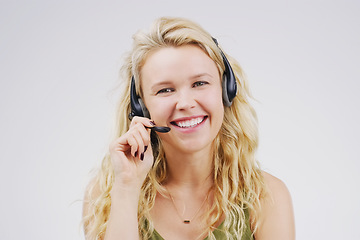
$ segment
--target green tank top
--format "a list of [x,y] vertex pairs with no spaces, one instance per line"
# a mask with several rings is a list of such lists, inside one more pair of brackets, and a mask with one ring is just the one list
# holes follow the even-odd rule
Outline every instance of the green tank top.
[[[254,239],[250,228],[249,217],[248,211],[245,211],[246,217],[246,227],[245,232],[241,239],[242,240],[252,240]],[[223,230],[223,223],[221,223],[213,232],[217,240],[220,240],[225,239],[225,235],[222,230]],[[154,231],[152,235],[149,239],[150,240],[164,240],[159,233],[155,230]],[[238,239],[238,236],[233,235],[234,239]],[[207,237],[203,240],[207,240],[209,238]]]

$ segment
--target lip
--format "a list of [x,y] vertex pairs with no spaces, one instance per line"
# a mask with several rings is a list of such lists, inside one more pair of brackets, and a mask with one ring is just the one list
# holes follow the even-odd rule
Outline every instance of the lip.
[[[182,131],[186,131],[187,132],[192,131],[203,125],[203,123],[207,120],[208,116],[206,115],[198,115],[194,116],[186,117],[177,118],[173,120],[170,122],[171,126],[176,128]],[[202,118],[202,120],[198,123],[191,127],[181,127],[176,123],[180,122],[191,121],[198,118]]]

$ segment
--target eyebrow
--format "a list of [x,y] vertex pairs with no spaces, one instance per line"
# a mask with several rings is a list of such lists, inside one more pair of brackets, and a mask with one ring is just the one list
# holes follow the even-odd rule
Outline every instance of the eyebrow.
[[164,86],[172,84],[172,82],[167,80],[166,81],[162,81],[154,84],[154,85],[151,86],[151,90],[154,91],[155,91],[160,87],[164,85]]
[[[151,90],[154,91],[155,91],[160,87],[164,85],[165,86],[167,86],[173,84],[173,82],[169,80],[164,80],[166,81],[162,81],[155,83],[152,87],[151,85]],[[207,76],[211,78],[215,78],[213,76],[207,73],[198,73],[200,74],[196,74],[190,77],[189,80],[192,80],[203,77],[203,76]]]
[[190,79],[194,79],[199,78],[205,76],[207,76],[213,78],[213,76],[207,73],[200,73],[195,75],[191,77],[190,78]]

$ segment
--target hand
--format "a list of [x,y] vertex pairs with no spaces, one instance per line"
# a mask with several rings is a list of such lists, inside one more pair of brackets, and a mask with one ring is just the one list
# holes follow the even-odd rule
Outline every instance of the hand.
[[116,184],[120,184],[122,188],[140,189],[141,186],[147,174],[151,168],[154,162],[150,139],[150,129],[146,129],[145,127],[152,127],[155,125],[148,118],[138,117],[133,117],[129,130],[123,135],[114,141],[110,146],[110,155],[114,171],[115,179]]

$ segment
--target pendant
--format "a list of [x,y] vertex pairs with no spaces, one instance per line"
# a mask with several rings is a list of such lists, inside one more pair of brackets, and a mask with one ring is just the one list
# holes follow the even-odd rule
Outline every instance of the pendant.
[[184,220],[183,222],[186,224],[190,224],[190,220]]

